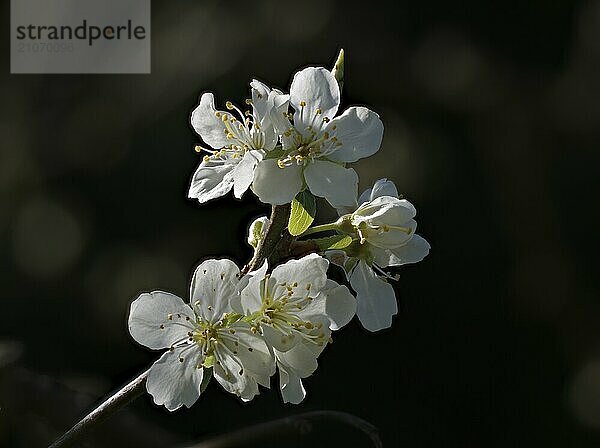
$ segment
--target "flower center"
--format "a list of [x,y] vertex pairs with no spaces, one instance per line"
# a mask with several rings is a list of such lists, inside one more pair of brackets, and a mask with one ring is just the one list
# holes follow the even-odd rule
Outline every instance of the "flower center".
[[258,313],[257,320],[259,324],[268,325],[279,331],[283,334],[282,341],[290,340],[298,336],[305,340],[321,345],[325,344],[326,338],[321,323],[313,323],[300,317],[298,313],[303,310],[312,302],[313,298],[309,296],[311,285],[307,285],[305,291],[299,291],[298,282],[290,283],[285,282],[278,285],[273,284],[268,274],[263,281],[263,285],[261,293],[262,306]]
[[413,233],[414,229],[410,227],[404,226],[396,226],[384,224],[378,225],[362,221],[359,225],[355,227],[360,238],[360,243],[363,244],[368,240],[370,236],[377,235],[381,235],[389,232],[393,230],[402,232],[409,236]]
[[222,320],[215,322],[208,321],[197,315],[194,319],[179,313],[174,314],[170,313],[166,315],[166,321],[158,327],[162,331],[168,326],[181,326],[188,330],[185,337],[175,341],[171,345],[169,349],[172,352],[179,348],[183,348],[179,353],[179,361],[184,362],[186,354],[195,348],[200,350],[200,355],[197,361],[197,368],[207,367],[211,367],[215,361],[214,354],[216,346],[223,337],[225,326]]
[[[205,155],[203,159],[205,163],[212,161],[222,161],[230,159],[237,160],[241,159],[248,150],[264,150],[266,141],[265,134],[262,130],[257,118],[248,109],[244,114],[239,108],[228,100],[225,107],[233,113],[216,111],[215,116],[221,119],[226,137],[231,143],[218,150],[210,150],[196,145],[196,152],[206,151],[210,155]],[[246,104],[251,104],[251,100],[246,100]],[[235,112],[239,117],[239,119],[232,114]]]
[[[291,148],[284,157],[280,158],[277,163],[281,169],[294,164],[304,166],[318,158],[325,157],[333,152],[342,144],[335,135],[337,128],[335,124],[329,127],[330,118],[321,116],[323,113],[321,109],[317,108],[312,116],[305,122],[306,106],[307,102],[303,101],[300,104],[299,116],[294,119],[294,125],[289,127],[282,135],[286,140],[285,146]],[[292,116],[287,115],[289,119]]]

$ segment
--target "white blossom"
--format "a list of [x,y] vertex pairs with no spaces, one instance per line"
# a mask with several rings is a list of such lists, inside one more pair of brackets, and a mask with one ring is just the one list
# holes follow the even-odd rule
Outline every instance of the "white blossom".
[[196,148],[207,152],[192,179],[188,195],[202,203],[225,195],[233,188],[235,197],[240,198],[249,187],[253,180],[255,168],[265,155],[276,146],[278,139],[270,118],[272,108],[286,110],[288,97],[277,90],[272,90],[259,81],[253,80],[250,85],[252,98],[246,102],[252,105],[252,110],[245,113],[229,101],[225,105],[229,112],[215,110],[213,93],[204,93],[197,108],[191,114],[191,125],[210,148]]
[[356,205],[358,177],[355,171],[345,165],[376,153],[379,149],[383,134],[383,125],[377,114],[365,107],[359,106],[351,107],[335,118],[340,102],[340,90],[334,75],[324,68],[310,67],[296,73],[291,84],[289,102],[295,111],[293,115],[280,110],[271,110],[271,119],[281,137],[282,151],[277,157],[273,154],[261,161],[256,168],[252,188],[262,202],[278,205],[291,202],[297,193],[307,186],[314,195],[326,198],[331,205],[337,208]]
[[357,295],[357,315],[363,326],[370,331],[377,331],[391,326],[392,318],[398,311],[394,290],[386,280],[391,277],[384,272],[383,268],[421,261],[429,252],[430,246],[426,240],[415,233],[417,225],[415,220],[416,210],[410,202],[404,199],[399,199],[397,190],[394,184],[386,179],[381,179],[359,197],[357,209],[352,213],[342,216],[338,222],[344,228],[357,235],[358,241],[343,251],[329,251],[327,257],[334,263],[344,267],[351,285]]
[[142,294],[131,304],[129,318],[129,332],[138,343],[155,350],[168,349],[151,367],[147,380],[147,389],[157,405],[163,405],[170,411],[194,404],[211,375],[229,392],[236,394],[244,401],[251,400],[258,392],[258,384],[269,387],[269,380],[275,369],[273,356],[263,339],[252,331],[250,326],[232,313],[230,300],[237,295],[239,280],[239,269],[231,260],[207,260],[198,266],[193,277],[190,294],[190,304],[184,303],[182,299],[169,293],[159,291]]
[[233,305],[237,311],[246,315],[245,320],[251,322],[258,333],[262,334],[275,356],[280,377],[280,386],[284,402],[300,403],[306,395],[301,379],[311,375],[317,367],[317,359],[330,338],[331,331],[339,329],[351,320],[356,311],[356,301],[347,288],[327,279],[326,275],[328,261],[316,254],[312,254],[297,260],[292,260],[275,268],[271,274],[267,274],[267,263],[258,270],[247,275],[243,280],[239,303]]

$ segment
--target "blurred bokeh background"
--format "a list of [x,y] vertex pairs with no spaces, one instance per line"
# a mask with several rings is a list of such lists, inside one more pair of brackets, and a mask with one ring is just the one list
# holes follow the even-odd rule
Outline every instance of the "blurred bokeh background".
[[[198,141],[187,121],[202,91],[215,91],[219,101],[243,102],[251,76],[286,90],[294,70],[310,64],[331,65],[339,48],[346,48],[345,105],[366,104],[380,113],[386,127],[383,148],[376,156],[355,164],[363,188],[382,176],[395,180],[400,191],[418,207],[420,231],[433,245],[425,262],[402,269],[397,289],[401,310],[390,330],[368,335],[356,322],[340,332],[321,358],[319,371],[306,382],[309,394],[302,406],[282,405],[276,387],[245,406],[213,384],[192,409],[169,414],[145,396],[107,423],[90,446],[162,447],[199,440],[244,426],[308,410],[333,409],[354,413],[379,427],[385,446],[420,447],[597,447],[600,442],[600,311],[598,273],[593,263],[599,247],[597,187],[600,135],[600,1],[386,1],[361,2],[320,0],[231,2],[179,0],[152,3],[152,75],[9,75],[8,31],[4,32],[0,93],[0,308],[0,447],[42,447],[77,420],[94,402],[150,364],[155,356],[132,342],[126,330],[127,305],[142,291],[164,289],[185,297],[193,266],[205,256],[229,256],[243,264],[252,254],[244,239],[249,220],[269,210],[248,194],[241,202],[229,198],[201,207],[185,198],[189,179],[200,158],[192,149]],[[369,446],[358,434],[337,425],[294,442],[273,436],[262,446]],[[2,2],[2,26],[9,29],[9,3]]]

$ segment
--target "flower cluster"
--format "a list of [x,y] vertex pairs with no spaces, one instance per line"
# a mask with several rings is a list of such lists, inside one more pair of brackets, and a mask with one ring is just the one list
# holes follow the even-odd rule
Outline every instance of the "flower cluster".
[[350,107],[336,118],[341,96],[338,82],[330,71],[324,68],[309,67],[297,73],[292,80],[289,95],[268,87],[254,79],[250,84],[251,98],[245,101],[253,109],[243,112],[229,101],[225,106],[231,113],[215,110],[213,94],[204,93],[192,115],[192,126],[210,148],[204,149],[207,153],[192,179],[189,195],[202,203],[224,195],[232,189],[238,199],[250,186],[262,202],[277,205],[290,203],[300,191],[307,188],[316,196],[324,197],[334,207],[352,206],[356,201],[359,175],[345,165],[376,153],[379,149],[383,135],[383,124],[376,113],[364,107]]
[[306,394],[301,379],[312,374],[317,367],[317,359],[331,337],[331,331],[339,329],[351,320],[356,311],[356,301],[347,288],[327,279],[328,261],[316,254],[310,254],[298,260],[292,260],[278,266],[268,275],[266,263],[258,270],[242,277],[234,261],[226,259],[205,261],[198,266],[193,276],[188,305],[179,297],[160,291],[140,295],[131,305],[129,317],[129,330],[135,340],[146,347],[157,350],[168,349],[151,367],[147,381],[147,389],[157,403],[172,411],[184,406],[190,407],[197,399],[212,375],[225,390],[247,402],[259,393],[258,385],[269,387],[271,377],[278,368],[282,394],[285,402],[300,403]]
[[[408,200],[401,199],[394,183],[382,178],[359,196],[357,171],[347,165],[377,153],[383,139],[383,125],[378,114],[363,106],[350,107],[338,115],[343,81],[343,51],[332,70],[312,66],[295,73],[288,93],[252,79],[245,109],[226,101],[224,110],[216,110],[213,93],[203,93],[191,116],[191,124],[205,144],[195,147],[204,156],[192,178],[188,196],[204,203],[232,192],[237,199],[250,189],[262,202],[273,205],[272,223],[266,216],[252,222],[247,241],[254,249],[254,258],[242,271],[229,259],[210,259],[198,265],[191,282],[189,304],[169,293],[157,291],[140,295],[130,306],[129,331],[136,341],[152,350],[166,350],[149,371],[146,387],[156,403],[172,410],[195,403],[212,376],[227,391],[247,402],[259,393],[259,386],[269,388],[272,376],[277,372],[284,402],[300,403],[306,395],[302,380],[316,371],[318,358],[331,339],[332,332],[346,325],[356,314],[363,327],[371,332],[389,327],[398,308],[389,269],[424,259],[431,246],[416,233],[415,208]],[[338,221],[314,226],[317,197],[323,198],[340,214]],[[327,278],[330,262],[342,268],[350,288]],[[282,234],[281,210],[287,210],[287,237]],[[287,241],[283,254],[278,241]],[[316,238],[312,235],[323,232],[329,235]]]

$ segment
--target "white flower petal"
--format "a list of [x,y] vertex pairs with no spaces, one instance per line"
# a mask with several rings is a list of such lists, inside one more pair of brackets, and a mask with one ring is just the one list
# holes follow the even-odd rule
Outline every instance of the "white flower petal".
[[271,279],[277,284],[273,296],[278,297],[285,293],[286,289],[279,284],[283,283],[291,284],[298,283],[294,290],[294,297],[301,296],[308,294],[312,297],[316,296],[325,286],[327,279],[327,271],[329,263],[326,259],[317,254],[312,253],[298,260],[291,260],[282,265],[277,266],[272,272]]
[[[325,117],[332,119],[335,115],[339,106],[340,100],[340,92],[338,84],[331,72],[321,67],[309,67],[295,74],[290,89],[290,102],[296,111],[294,118],[294,124],[297,129],[302,131],[311,124],[316,115],[317,109],[320,109],[322,113],[316,118],[321,120]],[[305,106],[300,106],[301,102],[305,102]]]
[[241,279],[240,284],[244,286],[240,294],[240,304],[239,308],[235,307],[234,308],[238,313],[249,315],[259,310],[262,305],[262,297],[261,293],[262,283],[266,274],[268,266],[266,260],[261,267],[257,270],[249,273]]
[[369,232],[369,236],[367,238],[368,242],[372,245],[386,249],[396,248],[406,244],[412,238],[417,227],[417,223],[412,219],[406,222],[399,228],[390,227],[390,229],[381,233]]
[[191,301],[198,313],[205,319],[213,322],[222,318],[223,314],[231,311],[230,298],[236,295],[238,281],[239,269],[235,263],[228,259],[221,259],[219,260],[208,260],[203,262],[197,267],[192,280],[190,293]]
[[369,202],[363,204],[357,209],[353,215],[353,224],[357,225],[364,221],[371,221],[382,224],[386,224],[392,226],[406,226],[416,215],[416,209],[410,202],[404,199],[401,200],[390,196],[380,196]]
[[282,395],[283,402],[286,403],[298,404],[302,402],[306,395],[306,392],[301,379],[293,370],[283,365],[279,365],[280,388]]
[[[161,349],[170,347],[173,343],[186,337],[189,329],[179,323],[183,320],[176,318],[177,314],[195,320],[195,315],[190,307],[184,303],[182,299],[170,293],[157,291],[142,294],[131,303],[128,324],[130,333],[137,342],[152,349]],[[170,313],[178,320],[177,324],[167,318]]]
[[423,260],[428,254],[430,249],[430,245],[425,239],[418,235],[414,235],[405,245],[395,248],[389,249],[390,255],[387,264],[381,264],[382,267],[389,266],[398,266],[411,263],[415,263]]
[[313,324],[322,323],[327,326],[332,330],[337,330],[346,325],[354,316],[356,312],[356,300],[346,286],[340,285],[336,282],[328,279],[326,285],[317,296],[307,305],[303,309],[298,311],[297,315],[303,320],[312,322]]
[[246,152],[242,159],[235,167],[232,174],[234,185],[233,184],[234,192],[234,196],[239,199],[245,193],[252,183],[254,176],[254,171],[257,165],[262,159],[262,154],[258,151],[250,151]]
[[356,313],[357,305],[356,299],[354,297],[346,286],[338,284],[332,280],[328,280],[327,284],[327,288],[325,292],[326,296],[326,314],[330,322],[329,326],[331,330],[338,330],[350,322]]
[[286,365],[288,372],[292,370],[302,378],[310,376],[317,368],[317,358],[323,349],[323,348],[312,343],[300,343],[291,349],[285,352],[277,351],[275,352],[279,365]]
[[388,196],[398,198],[399,196],[397,189],[393,181],[390,181],[385,178],[383,178],[376,181],[373,186],[371,194],[370,200],[373,200],[381,196]]
[[353,169],[349,169],[332,162],[317,160],[307,166],[304,172],[304,176],[307,184],[311,192],[317,196],[324,197],[335,208],[339,208],[348,206],[356,208],[356,201],[358,185],[358,175]]
[[234,183],[233,173],[236,165],[229,160],[224,160],[215,161],[209,160],[208,162],[202,161],[192,178],[188,194],[188,198],[196,199],[201,203],[224,196],[230,191]]
[[306,397],[306,392],[302,383],[301,379],[310,376],[317,368],[317,362],[316,360],[323,348],[310,343],[300,343],[287,352],[275,352],[278,362],[277,362],[280,378],[280,385],[283,401],[295,404],[299,403]]
[[237,355],[245,371],[260,384],[266,387],[270,386],[270,378],[275,372],[275,359],[264,340],[260,335],[252,332],[248,324],[243,322],[239,322],[230,326],[229,329],[235,331],[235,335],[238,344],[236,345],[232,342],[225,342],[234,355]]
[[281,169],[277,164],[277,160],[271,159],[269,160],[264,160],[258,164],[255,171],[252,189],[262,202],[274,205],[280,205],[290,203],[296,195],[301,189],[303,184],[301,172],[302,168],[297,165],[292,165]]
[[376,113],[364,107],[350,107],[340,116],[333,119],[328,125],[326,129],[332,129],[335,125],[335,135],[341,145],[333,153],[329,155],[330,159],[343,162],[354,162],[360,159],[373,155],[379,150],[383,136],[383,124]]
[[364,328],[370,331],[377,331],[391,326],[392,322],[392,316],[398,313],[398,309],[394,291],[390,284],[380,279],[366,262],[361,260],[354,270],[350,278],[351,287],[356,291],[357,305],[357,315]]
[[269,96],[271,89],[259,80],[253,79],[250,84],[251,90],[252,108],[253,106],[254,115],[260,122],[269,112]]
[[242,401],[247,402],[252,400],[255,396],[259,394],[258,384],[257,383],[254,379],[251,379],[245,383],[246,385],[243,391],[241,392],[240,397]]
[[200,99],[200,103],[192,113],[191,118],[191,123],[196,132],[201,136],[205,143],[216,149],[222,148],[230,143],[227,139],[223,130],[225,129],[222,119],[216,116],[216,111],[214,103],[214,97],[212,93],[204,93]]
[[[154,363],[149,372],[146,385],[147,390],[153,397],[154,403],[165,406],[170,411],[174,411],[182,406],[191,407],[199,397],[202,383],[204,368],[196,368],[200,354],[199,350],[185,346],[165,353]],[[179,362],[181,357],[184,362]],[[183,353],[181,351],[188,349]]]
[[218,348],[215,352],[215,363],[213,370],[214,377],[225,390],[240,397],[244,401],[250,400],[259,393],[256,381],[243,371],[243,366],[239,359],[227,351]]
[[386,196],[398,198],[398,192],[396,187],[393,181],[388,181],[385,177],[376,181],[373,186],[364,191],[361,195],[358,200],[358,204],[362,204],[366,202],[372,201],[378,197],[382,196]]
[[285,352],[289,350],[294,347],[298,343],[298,339],[295,334],[285,335],[280,331],[267,324],[261,326],[264,339],[268,345],[272,347],[281,352]]
[[292,123],[290,121],[287,116],[289,105],[286,101],[278,107],[271,108],[269,115],[269,119],[276,132],[281,136],[284,148],[291,146],[288,142],[293,142],[293,137],[291,136],[287,137],[283,135],[286,131],[293,127]]

